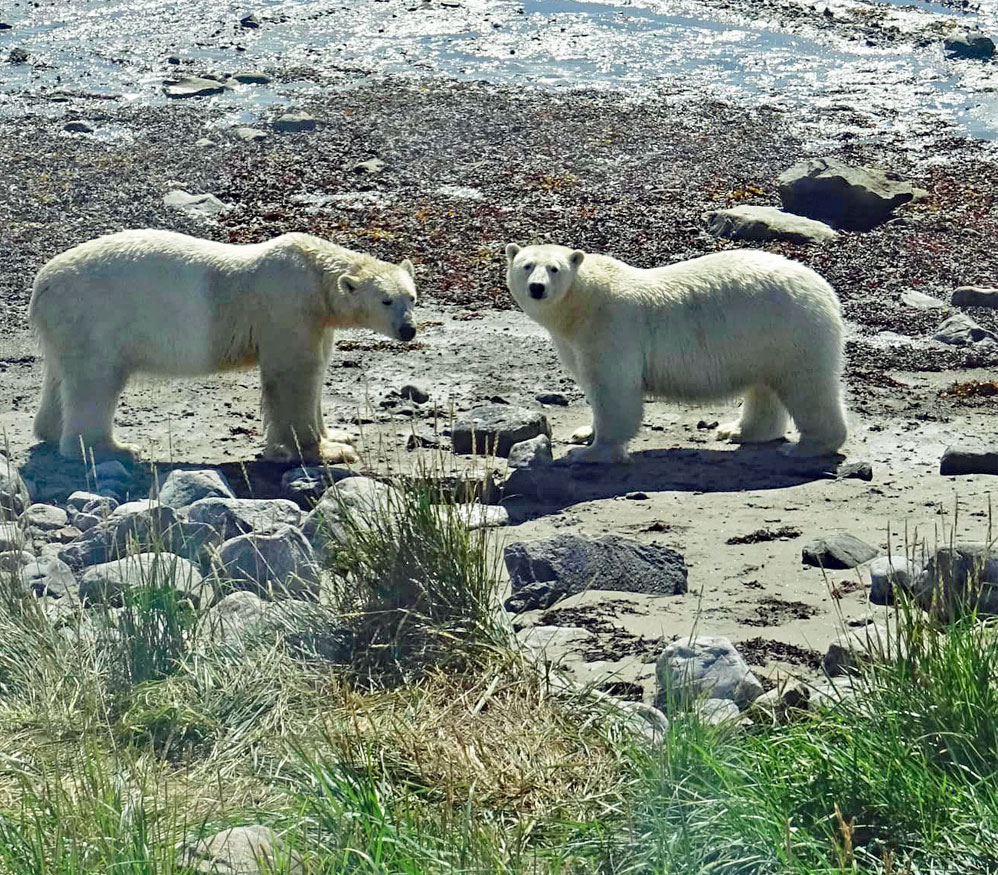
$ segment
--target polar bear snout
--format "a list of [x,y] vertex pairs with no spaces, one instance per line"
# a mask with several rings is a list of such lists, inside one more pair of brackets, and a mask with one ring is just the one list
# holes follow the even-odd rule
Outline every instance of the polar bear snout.
[[544,283],[536,282],[531,282],[528,287],[528,290],[531,297],[536,300],[540,300],[544,298],[546,291],[546,286]]

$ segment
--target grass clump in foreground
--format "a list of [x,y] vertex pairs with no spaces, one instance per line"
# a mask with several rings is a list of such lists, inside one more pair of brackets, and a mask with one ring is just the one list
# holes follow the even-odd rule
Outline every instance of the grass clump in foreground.
[[276,873],[621,873],[998,873],[998,657],[994,629],[971,616],[937,630],[914,609],[902,609],[895,627],[899,656],[852,680],[856,695],[785,725],[720,729],[677,714],[662,745],[641,743],[592,696],[553,694],[542,673],[515,652],[501,611],[495,547],[487,530],[469,532],[461,504],[442,511],[424,490],[410,488],[349,525],[329,558],[335,581],[332,603],[276,613],[264,624],[224,638],[164,581],[144,581],[117,611],[59,609],[21,594],[13,575],[3,582],[0,612],[0,873],[181,873],[209,870],[201,857],[179,854],[177,847],[232,826],[262,824],[283,837]]

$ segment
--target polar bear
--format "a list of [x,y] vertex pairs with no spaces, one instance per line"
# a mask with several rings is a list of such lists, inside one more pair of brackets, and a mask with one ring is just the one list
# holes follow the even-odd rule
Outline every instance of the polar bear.
[[406,342],[415,337],[413,265],[407,260],[396,266],[303,233],[286,234],[264,242],[246,245],[223,244],[168,231],[147,229],[123,231],[86,242],[54,257],[36,274],[28,314],[44,355],[44,379],[34,430],[40,441],[58,442],[60,455],[71,458],[134,458],[136,448],[116,442],[112,422],[118,399],[130,375],[139,372],[170,376],[194,376],[259,365],[267,459],[341,462],[357,460],[346,433],[328,433],[321,418],[321,390],[336,328],[363,327]]
[[572,453],[573,460],[592,462],[626,461],[627,444],[640,428],[644,394],[685,401],[717,400],[743,393],[744,401],[739,420],[720,427],[717,436],[740,442],[767,442],[783,438],[790,414],[801,436],[791,453],[807,457],[834,453],[846,441],[847,429],[841,384],[844,330],[837,295],[826,281],[804,265],[764,251],[733,249],[654,269],[639,269],[615,259],[555,245],[518,246],[511,243],[507,248],[507,287],[522,310],[551,333],[561,361],[583,388],[594,413],[592,446]]

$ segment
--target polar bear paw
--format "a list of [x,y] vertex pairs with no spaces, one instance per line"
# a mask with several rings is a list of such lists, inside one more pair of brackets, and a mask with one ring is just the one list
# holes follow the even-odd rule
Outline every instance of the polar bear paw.
[[324,431],[323,438],[327,441],[332,443],[353,445],[356,440],[356,436],[352,433],[344,430],[334,429]]
[[618,464],[631,462],[631,457],[624,446],[614,445],[594,445],[587,447],[570,450],[565,457],[569,464]]
[[360,462],[359,457],[354,447],[347,443],[329,439],[323,439],[320,443],[318,449],[319,461],[330,464],[348,464]]
[[60,454],[65,458],[76,460],[84,459],[88,463],[92,460],[96,463],[118,460],[127,465],[135,463],[140,457],[141,449],[138,445],[122,443],[115,441],[83,446],[78,441],[68,446],[64,443],[60,443]]
[[569,443],[577,445],[586,445],[591,444],[594,438],[594,429],[588,425],[577,428],[569,437]]
[[804,440],[780,448],[780,453],[790,459],[809,459],[841,455],[836,450],[830,449],[826,445]]

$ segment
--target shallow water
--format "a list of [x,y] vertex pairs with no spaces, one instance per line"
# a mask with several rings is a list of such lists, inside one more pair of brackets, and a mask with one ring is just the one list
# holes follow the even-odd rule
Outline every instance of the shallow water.
[[[272,104],[290,104],[312,90],[362,73],[437,76],[558,88],[581,86],[615,88],[633,94],[660,91],[775,104],[792,109],[847,107],[911,126],[920,111],[939,112],[973,136],[998,137],[998,64],[947,60],[938,43],[917,49],[909,39],[874,47],[829,30],[799,28],[792,33],[776,21],[752,20],[690,0],[525,0],[448,0],[425,3],[420,0],[257,0],[253,3],[199,0],[46,0],[36,8],[23,0],[1,16],[14,28],[0,33],[0,58],[14,45],[28,51],[31,64],[0,64],[0,113],[9,117],[27,111],[60,113],[60,105],[38,101],[58,89],[107,95],[142,104],[163,103],[162,81],[178,69],[167,58],[182,58],[185,71],[228,73],[249,69],[269,71],[286,80],[269,86],[241,85],[213,99],[245,124]],[[996,9],[962,17],[937,3],[891,1],[818,3],[836,15],[843,9],[886,9],[902,29],[918,29],[935,20],[955,20],[993,32],[998,26]],[[243,29],[238,22],[251,8],[261,21],[259,29]],[[296,70],[309,71],[306,80],[295,79]]]

